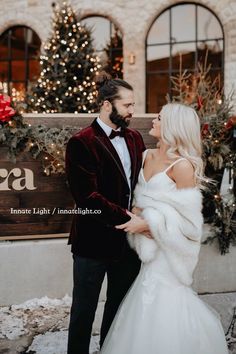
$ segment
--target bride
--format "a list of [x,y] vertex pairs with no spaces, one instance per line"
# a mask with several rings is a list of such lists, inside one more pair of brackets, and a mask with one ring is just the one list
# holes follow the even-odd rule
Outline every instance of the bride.
[[190,107],[176,103],[164,105],[157,118],[153,120],[153,126],[149,133],[159,140],[158,148],[144,151],[143,162],[135,192],[134,208],[131,213],[127,211],[131,218],[127,223],[115,227],[127,231],[129,243],[136,251],[142,261],[142,266],[139,274],[122,303],[115,318],[101,350],[103,354],[228,354],[224,333],[219,319],[215,312],[199,299],[197,295],[191,288],[193,272],[197,264],[200,247],[202,229],[201,198],[200,188],[204,182],[199,119],[195,111]]

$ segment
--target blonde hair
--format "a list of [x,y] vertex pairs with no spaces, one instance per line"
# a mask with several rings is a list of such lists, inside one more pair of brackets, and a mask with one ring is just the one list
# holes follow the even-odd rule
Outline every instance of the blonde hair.
[[194,168],[195,181],[198,187],[202,187],[207,180],[204,176],[204,170],[202,157],[202,149],[200,127],[200,121],[198,116],[194,109],[183,104],[177,103],[169,103],[162,107],[161,114],[161,137],[164,143],[170,147],[167,152],[167,153],[170,158],[183,157],[190,161]]

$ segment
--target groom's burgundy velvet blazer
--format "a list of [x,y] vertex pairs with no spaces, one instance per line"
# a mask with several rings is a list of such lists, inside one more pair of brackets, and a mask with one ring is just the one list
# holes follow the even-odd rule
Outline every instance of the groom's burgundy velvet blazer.
[[90,126],[80,131],[71,138],[68,143],[66,153],[66,170],[69,184],[76,206],[78,214],[74,214],[69,240],[72,245],[72,252],[83,257],[105,259],[119,259],[127,245],[125,232],[114,228],[114,226],[125,222],[130,219],[125,210],[128,208],[129,197],[133,192],[141,166],[142,160],[142,152],[146,150],[140,133],[134,130],[125,128],[125,140],[130,154],[131,162],[131,192],[130,190],[122,164],[117,153],[110,140],[95,119]]

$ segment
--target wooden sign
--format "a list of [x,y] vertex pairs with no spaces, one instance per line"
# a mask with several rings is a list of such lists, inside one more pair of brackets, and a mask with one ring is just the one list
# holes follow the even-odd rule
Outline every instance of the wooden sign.
[[73,209],[74,204],[67,184],[65,176],[46,176],[43,172],[40,160],[34,160],[30,155],[25,153],[18,157],[16,164],[9,162],[6,148],[0,147],[0,154],[0,239],[6,236],[12,236],[11,239],[15,236],[19,236],[23,238],[27,235],[37,235],[56,234],[60,234],[69,232],[71,221],[71,214],[58,213],[58,210]]

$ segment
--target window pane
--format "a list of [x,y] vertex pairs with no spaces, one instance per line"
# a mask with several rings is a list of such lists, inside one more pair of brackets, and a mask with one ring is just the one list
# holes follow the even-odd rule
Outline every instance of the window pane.
[[172,68],[180,70],[180,66],[182,66],[182,69],[193,69],[195,66],[195,54],[196,44],[194,43],[186,43],[182,44],[177,44],[173,45],[172,50]]
[[167,10],[155,21],[150,30],[148,34],[147,43],[148,44],[165,43],[169,43],[170,39],[170,35],[169,30],[170,27],[169,22],[169,11]]
[[151,46],[147,48],[147,68],[149,71],[164,70],[168,70],[169,66],[169,52],[170,48],[169,45],[162,45],[160,46]]
[[12,61],[12,81],[21,81],[25,80],[25,61],[21,60],[22,61],[18,60],[19,61]]
[[21,59],[25,58],[25,34],[26,28],[20,27],[15,27],[10,30],[11,42],[11,55],[13,59]]
[[198,56],[198,61],[203,62],[207,59],[207,63],[211,64],[212,69],[213,68],[222,68],[223,66],[222,59],[223,45],[223,41],[205,41],[207,42],[202,42],[198,43],[198,48],[197,52]]
[[106,45],[110,40],[110,21],[107,19],[102,17],[94,16],[95,17],[90,17],[82,20],[81,23],[86,25],[92,29],[92,38],[94,39],[93,46],[94,44],[96,50],[99,51],[103,51],[103,50],[106,46]]
[[195,9],[195,5],[181,5],[177,6],[174,6],[171,10],[172,27],[172,31],[171,36],[174,43],[182,41],[195,40],[196,38],[195,24],[196,22]]
[[147,109],[149,113],[155,113],[160,111],[161,107],[165,104],[166,104],[166,95],[168,91],[168,86],[169,82],[168,79],[168,74],[153,74],[151,75],[147,75]]
[[221,27],[218,20],[214,14],[213,14],[208,10],[203,7],[198,6],[198,40],[201,39],[223,38],[223,35]]
[[123,75],[123,49],[122,34],[120,31],[110,20],[100,16],[92,16],[82,20],[81,23],[87,25],[91,29],[92,33],[93,44],[97,54],[100,59],[101,67],[112,75],[116,75],[121,78]]
[[28,57],[31,58],[38,58],[40,54],[40,49],[41,43],[39,38],[37,34],[30,29],[28,29],[27,34],[28,53]]
[[6,34],[0,37],[0,59],[7,59],[8,57],[8,41],[7,34]]
[[8,81],[8,62],[2,61],[0,61],[0,81],[3,82]]
[[[6,92],[19,100],[23,99],[25,96],[25,90],[26,82],[34,80],[35,82],[39,74],[39,62],[38,58],[41,42],[37,34],[30,28],[23,26],[14,26],[3,33],[0,37],[0,59],[5,56],[7,60],[0,61],[0,82],[3,82],[6,88]],[[35,58],[35,60],[30,61],[30,58]]]
[[36,81],[40,74],[40,68],[39,61],[37,60],[30,60],[29,63],[29,78],[27,78],[31,81]]

